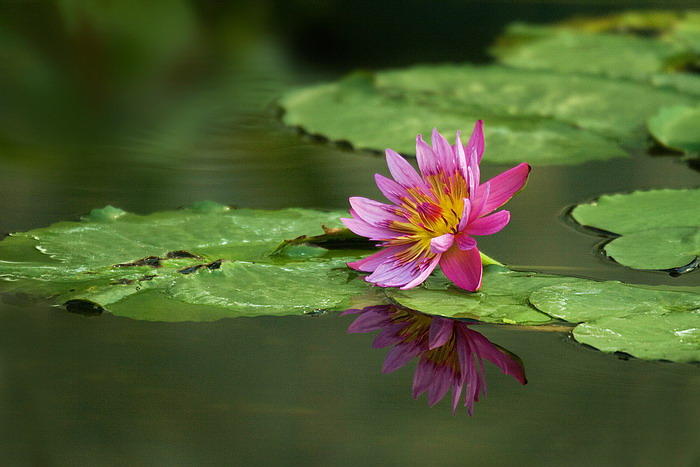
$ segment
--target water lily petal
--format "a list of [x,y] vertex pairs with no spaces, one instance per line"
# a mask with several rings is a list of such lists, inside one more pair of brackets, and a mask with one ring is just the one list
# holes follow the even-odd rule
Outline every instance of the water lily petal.
[[451,146],[456,159],[456,164],[464,179],[464,180],[468,180],[468,174],[467,170],[468,164],[468,160],[467,156],[465,152],[465,148],[461,141],[461,131],[458,130],[457,133],[455,145]]
[[366,272],[372,272],[381,264],[408,248],[407,246],[393,246],[389,247],[386,247],[367,257],[356,261],[347,263],[348,266],[356,270]]
[[484,214],[487,214],[491,211],[485,211],[485,207],[490,197],[490,185],[488,182],[478,187],[476,191],[476,195],[472,198],[471,203],[471,211],[469,217],[469,223],[476,219],[480,217]]
[[402,204],[402,198],[409,197],[406,189],[397,182],[386,177],[380,174],[375,174],[375,181],[379,189],[388,200],[398,205]]
[[395,214],[397,207],[362,197],[350,197],[349,201],[352,208],[359,218],[372,225],[380,227],[387,227],[391,221],[405,221],[405,218]]
[[484,142],[483,125],[483,120],[477,120],[466,147],[466,155],[470,166],[478,165],[481,161],[484,151],[485,146]]
[[372,225],[359,218],[340,218],[341,222],[353,232],[361,236],[363,236],[376,241],[389,239],[397,236],[396,232],[385,227],[380,227]]
[[508,223],[510,219],[510,212],[506,210],[502,210],[488,216],[477,219],[468,225],[464,232],[470,235],[490,235],[498,232],[504,228]]
[[389,260],[379,265],[372,274],[366,277],[365,280],[376,284],[383,287],[401,287],[411,283],[415,279],[424,275],[425,271],[429,269],[430,264],[426,263],[427,269],[422,269],[419,264],[414,262],[404,263]]
[[394,180],[406,188],[420,186],[420,187],[424,186],[424,182],[418,173],[408,161],[391,149],[386,149],[386,159],[389,170]]
[[471,291],[475,291],[479,289],[481,285],[481,280],[483,271],[480,254],[478,248],[474,248],[467,250],[461,250],[455,246],[441,255],[440,262],[440,267],[447,277],[459,287]]
[[451,145],[447,141],[436,129],[433,129],[432,136],[432,142],[433,150],[436,156],[441,175],[448,176],[454,173],[457,169]]
[[460,232],[463,230],[471,219],[472,215],[472,201],[468,198],[463,198],[463,210],[457,230]]
[[[523,188],[527,181],[531,168],[528,163],[523,163],[496,176],[487,182],[490,186],[490,194],[485,206],[483,207],[482,212],[488,213],[498,208],[504,204],[518,192]],[[477,197],[481,196],[478,191]],[[482,189],[483,185],[478,188]]]
[[432,148],[423,140],[421,135],[416,136],[416,158],[421,172],[423,176],[436,175],[439,171],[438,160]]
[[455,236],[455,238],[457,245],[460,250],[469,250],[477,246],[477,241],[468,234],[463,232],[462,232]]
[[409,289],[419,285],[432,273],[439,263],[440,255],[436,255],[431,259],[429,263],[425,263],[421,264],[422,271],[413,279],[409,282],[402,286],[401,285],[401,290]]
[[447,233],[440,236],[432,238],[430,241],[430,249],[432,253],[438,254],[448,250],[452,245],[454,241],[454,235],[450,233]]

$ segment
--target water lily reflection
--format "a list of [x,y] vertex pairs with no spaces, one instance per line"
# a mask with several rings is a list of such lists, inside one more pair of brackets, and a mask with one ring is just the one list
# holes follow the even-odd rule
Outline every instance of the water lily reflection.
[[452,387],[452,405],[454,414],[464,389],[464,403],[470,415],[480,395],[486,395],[486,385],[483,367],[483,358],[500,367],[504,374],[511,375],[522,384],[526,383],[523,364],[515,355],[492,343],[481,334],[473,330],[464,321],[429,315],[392,305],[380,305],[348,310],[342,314],[359,314],[347,331],[351,333],[363,333],[377,330],[381,331],[374,340],[373,347],[378,348],[393,346],[384,361],[383,372],[388,373],[401,367],[415,357],[419,359],[413,382],[413,397],[417,398],[427,391],[429,405],[435,405]]

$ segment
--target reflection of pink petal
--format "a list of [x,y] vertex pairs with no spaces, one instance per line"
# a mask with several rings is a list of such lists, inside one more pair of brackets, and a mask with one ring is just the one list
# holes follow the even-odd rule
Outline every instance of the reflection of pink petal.
[[481,334],[469,328],[465,322],[442,317],[435,317],[411,310],[389,305],[367,307],[360,312],[370,316],[357,325],[361,314],[351,326],[353,332],[358,332],[362,329],[370,330],[383,329],[374,342],[373,347],[394,346],[387,354],[383,367],[385,373],[393,371],[403,366],[414,357],[419,358],[413,381],[413,398],[427,392],[428,402],[431,406],[441,400],[452,388],[452,408],[454,413],[464,390],[464,403],[470,415],[480,395],[486,395],[486,385],[482,359],[487,359],[501,368],[504,373],[512,376],[524,385],[525,379],[522,363],[517,357],[489,341]]

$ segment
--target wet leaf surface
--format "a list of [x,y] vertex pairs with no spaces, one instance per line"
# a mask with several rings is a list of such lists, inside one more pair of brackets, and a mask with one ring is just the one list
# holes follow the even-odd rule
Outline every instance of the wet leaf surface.
[[632,268],[662,270],[683,268],[694,261],[700,254],[700,189],[674,190],[662,190],[640,191],[627,194],[604,195],[594,202],[578,205],[570,215],[581,225],[609,232],[620,237],[612,240],[604,246],[605,252],[617,262]]

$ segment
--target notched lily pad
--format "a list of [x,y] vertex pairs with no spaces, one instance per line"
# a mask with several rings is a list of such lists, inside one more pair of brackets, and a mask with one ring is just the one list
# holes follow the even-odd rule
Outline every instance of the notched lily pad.
[[593,202],[579,205],[572,210],[571,215],[575,221],[584,226],[609,232],[620,237],[612,240],[604,246],[605,253],[620,264],[639,269],[664,270],[671,272],[689,272],[688,264],[693,264],[700,254],[700,189],[672,190],[662,190],[640,191],[627,194],[605,195]]
[[[272,211],[229,208],[220,204],[204,202],[185,209],[139,216],[111,207],[93,211],[79,222],[60,222],[46,228],[11,235],[0,243],[0,289],[6,291],[32,293],[75,310],[90,308],[80,306],[88,304],[139,319],[177,320],[181,319],[206,320],[230,316],[294,313],[336,307],[368,287],[362,280],[352,280],[340,257],[344,255],[350,261],[365,253],[363,249],[351,252],[314,247],[315,257],[300,256],[286,250],[270,255],[283,238],[304,238],[319,241],[325,236],[339,235],[340,217],[347,213],[296,209]],[[124,303],[137,304],[136,296],[148,294],[150,307],[157,296],[161,302],[155,309],[135,311]],[[338,267],[342,264],[347,284],[338,287]],[[176,305],[175,301],[202,306],[201,318],[193,308]],[[323,235],[307,235],[322,230],[321,225],[327,226]],[[172,313],[173,308],[187,311],[183,313]]]

